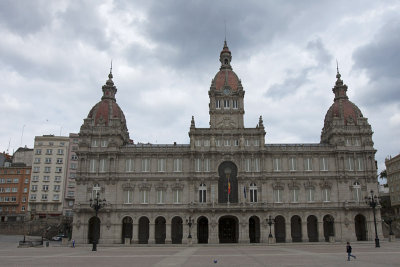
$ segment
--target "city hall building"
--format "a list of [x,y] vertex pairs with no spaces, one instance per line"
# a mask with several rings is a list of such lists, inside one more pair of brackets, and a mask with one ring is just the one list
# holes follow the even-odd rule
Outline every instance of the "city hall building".
[[[359,240],[373,240],[375,236],[372,210],[363,199],[372,190],[377,191],[377,171],[371,126],[358,107],[347,98],[347,89],[338,71],[333,89],[334,99],[326,114],[320,142],[311,144],[269,144],[265,142],[265,129],[262,116],[254,128],[244,128],[244,87],[231,65],[231,52],[225,43],[220,55],[220,69],[212,80],[208,93],[210,118],[209,127],[198,128],[192,116],[189,130],[190,144],[134,144],[130,138],[124,113],[118,105],[115,96],[117,91],[111,71],[104,86],[101,101],[91,109],[79,132],[78,167],[76,182],[76,199],[74,208],[73,239],[78,243],[123,244],[248,243],[352,241]],[[378,235],[382,235],[379,208],[377,213]],[[97,215],[93,205],[98,197],[101,205]]]

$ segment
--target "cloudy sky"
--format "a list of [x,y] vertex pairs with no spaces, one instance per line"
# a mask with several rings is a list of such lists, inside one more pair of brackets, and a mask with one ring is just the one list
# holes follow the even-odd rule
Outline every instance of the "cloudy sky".
[[101,87],[106,81],[112,58],[114,81],[118,89],[117,102],[125,113],[131,138],[136,142],[167,143],[187,143],[191,116],[195,116],[196,127],[209,127],[208,92],[211,80],[219,69],[219,54],[223,45],[226,20],[226,38],[233,57],[231,65],[242,81],[245,91],[245,126],[256,127],[259,115],[263,116],[267,132],[266,143],[318,143],[326,111],[333,102],[332,88],[335,81],[337,58],[343,80],[348,86],[348,96],[361,110],[372,126],[379,168],[383,170],[385,156],[400,154],[400,1],[265,1],[186,1],[133,1],[129,0],[89,1],[69,1],[0,0],[0,111],[1,115],[0,150],[12,152],[22,145],[33,147],[34,137],[45,134],[66,135],[71,132],[77,132],[92,106],[98,102],[102,95]]

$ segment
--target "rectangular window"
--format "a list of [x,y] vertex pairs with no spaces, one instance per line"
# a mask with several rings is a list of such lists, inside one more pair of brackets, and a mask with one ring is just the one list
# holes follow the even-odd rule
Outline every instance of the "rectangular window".
[[259,158],[255,158],[254,161],[254,171],[256,172],[260,172],[260,160]]
[[309,188],[306,190],[307,194],[307,202],[314,202],[315,197],[313,196],[315,196],[315,192],[314,188]]
[[39,180],[39,176],[33,176],[32,179],[33,182],[37,182]]
[[245,172],[250,172],[251,170],[251,159],[247,158],[246,160],[245,158]]
[[76,170],[77,168],[77,163],[71,163],[70,167],[72,170]]
[[197,147],[201,147],[201,140],[195,140],[195,146]]
[[13,181],[13,183],[19,183],[19,179],[18,178],[14,178]]
[[293,188],[291,191],[291,198],[293,199],[291,199],[293,203],[298,203],[299,197],[299,189],[297,188]]
[[324,157],[322,158],[320,158],[320,170],[323,171],[328,171],[328,159]]
[[206,139],[208,140],[204,140],[204,146],[206,147],[210,146],[210,140]]
[[54,185],[54,191],[60,191],[60,185]]
[[204,170],[205,172],[209,172],[210,170],[210,160],[211,159],[208,158],[204,159]]
[[47,155],[51,155],[52,153],[52,149],[46,149],[46,153]]
[[126,162],[125,167],[126,172],[133,172],[134,170],[134,160],[132,159],[126,159],[125,164]]
[[108,145],[108,144],[107,140],[102,140],[101,143],[101,147],[107,147]]
[[90,162],[89,172],[94,173],[96,170],[96,161],[95,159],[91,159]]
[[19,190],[16,188],[12,188],[12,192],[15,193]]
[[346,141],[345,145],[347,146],[351,146],[352,145],[351,138],[346,138]]
[[257,189],[253,189],[251,187],[249,191],[250,193],[250,203],[256,203],[258,202],[257,195]]
[[94,147],[98,147],[98,140],[92,140],[92,145],[90,146]]
[[324,188],[323,191],[323,201],[326,202],[330,202],[330,198],[331,192],[329,188]]
[[182,159],[174,159],[174,172],[182,172]]
[[355,138],[354,140],[355,146],[361,146],[361,143],[359,138]]
[[281,171],[281,159],[279,158],[274,158],[273,161],[273,170],[276,171]]
[[216,109],[220,109],[221,108],[220,101],[221,100],[216,100],[215,105],[216,103]]
[[277,203],[282,203],[282,196],[283,190],[281,189],[275,189],[274,192],[274,202]]
[[178,189],[175,189],[173,192],[173,200],[174,204],[178,204],[182,202],[182,190]]
[[237,100],[233,100],[232,103],[233,109],[238,109],[238,101]]
[[72,155],[71,158],[71,160],[78,160],[78,159],[77,155]]
[[142,159],[142,172],[149,172],[150,170],[150,159],[146,158],[144,159]]
[[45,200],[49,199],[48,198],[48,195],[46,194],[42,194],[42,198],[40,199]]
[[229,139],[225,139],[224,142],[224,146],[230,146],[230,142],[231,143]]
[[196,158],[195,161],[195,170],[196,172],[200,172],[201,170],[201,160],[200,158]]
[[125,190],[124,193],[124,204],[132,204],[133,202],[133,191],[131,190]]
[[259,145],[260,147],[260,140],[256,139],[254,141],[254,146],[258,147]]
[[40,162],[40,158],[35,158],[34,161],[35,164],[39,164]]
[[35,152],[36,155],[41,155],[41,149],[36,149]]
[[49,182],[50,180],[50,176],[43,176],[43,181],[45,182]]
[[199,192],[199,203],[206,203],[206,192],[208,192],[204,189],[200,189]]
[[166,159],[158,159],[158,172],[165,172],[166,170]]
[[307,171],[312,171],[312,158],[304,158],[304,170]]
[[234,140],[234,146],[239,146],[239,140],[235,139],[237,140]]
[[230,103],[230,100],[228,99],[224,99],[224,107],[225,109],[229,108],[230,104],[229,106]]
[[62,167],[56,167],[55,173],[56,172],[57,173],[61,173],[62,171]]
[[251,140],[247,139],[245,139],[245,146],[250,146],[251,144]]
[[29,179],[27,178],[25,178],[24,183],[27,184],[29,183]]
[[59,194],[54,194],[53,196],[53,200],[58,201],[59,199]]
[[289,170],[292,171],[296,171],[297,165],[296,158],[292,157],[290,157],[289,160]]
[[349,171],[354,171],[354,158],[352,157],[348,157],[346,160],[346,170]]
[[42,188],[43,191],[48,191],[49,186],[47,185],[43,185]]
[[50,164],[51,162],[51,158],[45,158],[45,162],[46,164]]
[[57,155],[63,155],[64,153],[63,154],[64,150],[62,149],[58,149],[57,151]]
[[357,160],[357,170],[359,171],[363,171],[364,169],[364,162],[362,157],[358,157]]
[[222,141],[220,139],[216,139],[216,146],[221,146],[222,145]]
[[23,190],[24,193],[27,193],[28,192],[28,188],[25,187]]
[[56,164],[57,163],[58,164],[62,164],[63,163],[63,159],[61,158],[57,158]]
[[36,194],[31,194],[30,197],[31,200],[36,200]]
[[45,173],[50,173],[51,169],[51,167],[45,167],[44,170]]
[[99,170],[99,172],[106,172],[106,159],[100,159]]
[[163,190],[157,190],[157,204],[164,204],[165,202],[165,195]]
[[60,182],[61,180],[61,176],[55,176],[55,182]]
[[40,167],[34,167],[33,170],[33,172],[38,173],[40,171]]
[[142,190],[141,193],[141,203],[144,204],[148,204],[149,202],[149,191],[145,190]]

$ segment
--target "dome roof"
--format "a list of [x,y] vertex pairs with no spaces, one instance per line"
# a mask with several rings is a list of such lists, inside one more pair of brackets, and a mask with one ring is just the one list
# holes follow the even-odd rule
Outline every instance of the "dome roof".
[[214,79],[215,83],[216,90],[223,90],[223,89],[227,84],[231,89],[233,91],[237,91],[238,89],[239,83],[239,79],[235,72],[229,69],[222,69],[216,74]]
[[109,124],[109,120],[112,119],[120,119],[123,124],[127,124],[126,123],[125,117],[121,109],[118,104],[114,101],[110,99],[103,99],[93,107],[90,111],[88,115],[88,119],[93,119],[94,125],[95,126],[99,125],[103,125],[108,126]]
[[341,76],[338,71],[336,76],[337,80],[335,85],[332,90],[335,95],[334,102],[328,110],[325,117],[324,124],[324,128],[327,128],[332,122],[336,118],[341,119],[344,125],[357,125],[357,119],[363,117],[363,115],[358,107],[348,99],[347,93],[347,87],[340,78]]

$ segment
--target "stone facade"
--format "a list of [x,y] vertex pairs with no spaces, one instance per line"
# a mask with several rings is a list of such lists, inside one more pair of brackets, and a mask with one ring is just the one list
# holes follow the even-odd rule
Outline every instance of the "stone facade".
[[[73,238],[80,243],[89,243],[96,241],[109,244],[128,243],[242,243],[303,242],[361,240],[374,240],[372,211],[363,200],[370,190],[377,190],[375,151],[373,147],[371,126],[356,105],[349,101],[346,94],[347,88],[338,72],[334,89],[334,102],[327,112],[320,142],[313,144],[265,144],[265,133],[262,116],[254,128],[245,128],[243,124],[245,91],[240,80],[231,67],[231,52],[225,43],[220,55],[221,67],[211,83],[209,94],[210,128],[198,128],[192,116],[189,133],[190,144],[134,144],[129,138],[124,114],[116,102],[115,95],[117,91],[110,71],[109,78],[102,88],[103,94],[102,100],[93,107],[80,130],[79,139],[77,183],[74,213]],[[98,218],[89,204],[97,197],[107,200],[98,212]],[[381,229],[380,214],[378,209],[378,229]]]
[[387,174],[387,181],[389,188],[389,193],[390,197],[391,205],[397,215],[398,214],[400,213],[400,154],[396,156],[392,158],[392,157],[386,159],[385,162]]

